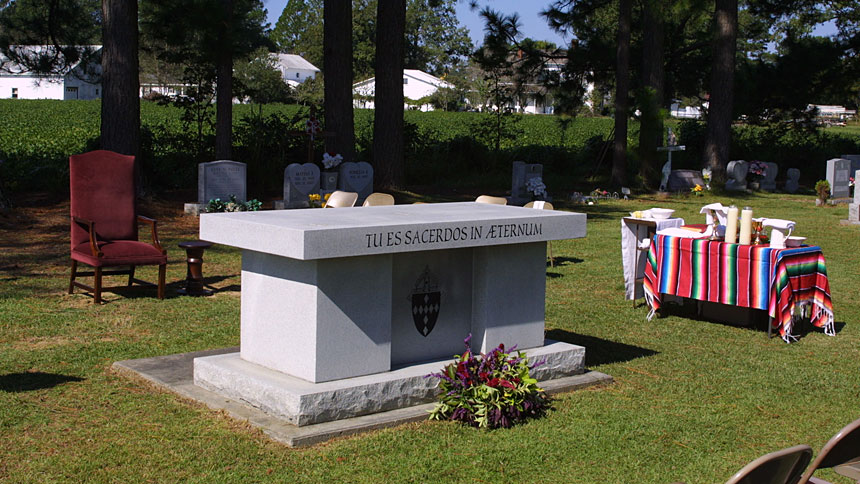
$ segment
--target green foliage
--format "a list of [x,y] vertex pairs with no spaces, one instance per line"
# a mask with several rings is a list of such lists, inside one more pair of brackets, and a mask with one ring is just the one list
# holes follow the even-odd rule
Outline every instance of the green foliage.
[[235,195],[230,195],[228,201],[223,201],[218,198],[209,200],[204,210],[208,213],[232,212],[251,211],[259,211],[263,204],[258,200],[254,199],[243,202],[238,201]]
[[269,34],[269,38],[275,45],[279,52],[300,55],[313,65],[321,68],[323,61],[323,0],[288,0],[275,26]]
[[815,185],[814,188],[818,198],[820,201],[824,202],[830,198],[830,186],[828,180],[818,180]]
[[269,55],[268,49],[260,48],[251,54],[250,60],[236,62],[233,77],[233,95],[240,99],[246,98],[257,104],[282,103],[291,101],[292,94],[290,86],[284,81],[282,73],[276,66],[275,60]]
[[430,375],[439,379],[439,401],[430,414],[430,420],[452,420],[480,428],[508,428],[527,419],[543,416],[549,405],[549,398],[537,384],[537,380],[530,376],[530,370],[541,363],[529,367],[525,354],[519,350],[515,357],[506,352],[503,344],[486,354],[475,355],[470,348],[471,335],[465,339],[466,348],[463,354],[455,356],[455,362],[448,364],[441,372]]

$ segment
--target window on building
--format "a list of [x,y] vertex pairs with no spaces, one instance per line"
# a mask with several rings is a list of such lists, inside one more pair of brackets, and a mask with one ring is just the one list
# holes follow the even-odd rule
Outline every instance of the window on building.
[[297,71],[296,76],[297,80],[299,78],[299,74]]
[[13,99],[17,99],[18,97],[18,88],[12,88],[11,91],[11,98]]
[[95,92],[96,96],[99,96],[99,89],[97,88],[96,87]]
[[403,83],[404,85],[408,84],[408,78],[403,78]]

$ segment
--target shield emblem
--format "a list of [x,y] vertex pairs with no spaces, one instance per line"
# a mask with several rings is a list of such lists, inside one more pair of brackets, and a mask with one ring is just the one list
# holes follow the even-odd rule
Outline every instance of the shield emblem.
[[416,328],[421,335],[425,337],[432,331],[436,324],[440,308],[441,295],[436,278],[429,270],[429,267],[425,267],[424,271],[420,274],[413,288],[411,299],[411,308],[413,320]]
[[417,330],[424,336],[428,336],[435,326],[438,317],[440,305],[441,295],[439,290],[434,292],[416,293],[412,294],[412,310],[413,320]]

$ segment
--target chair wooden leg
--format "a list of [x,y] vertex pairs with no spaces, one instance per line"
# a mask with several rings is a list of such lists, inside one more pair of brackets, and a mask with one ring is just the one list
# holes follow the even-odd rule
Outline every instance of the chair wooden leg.
[[94,267],[94,302],[99,305],[102,301],[101,297],[102,287],[102,267]]
[[159,265],[158,288],[158,299],[163,300],[165,295],[165,284],[166,268],[166,264],[161,264],[163,265]]
[[69,285],[68,292],[69,294],[73,294],[74,288],[74,282],[76,278],[76,275],[77,261],[73,259],[71,265],[71,272]]
[[133,284],[136,266],[130,266],[128,280],[128,285],[130,288]]

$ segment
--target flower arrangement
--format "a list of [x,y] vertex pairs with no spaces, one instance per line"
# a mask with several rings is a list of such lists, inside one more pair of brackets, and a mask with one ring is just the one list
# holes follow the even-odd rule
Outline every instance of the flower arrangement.
[[311,208],[324,208],[330,197],[332,193],[327,193],[323,196],[317,193],[308,194],[309,204]]
[[702,171],[702,176],[705,183],[705,189],[710,190],[710,183],[712,179],[712,170],[709,168],[703,168]]
[[692,193],[697,196],[702,196],[704,195],[703,190],[704,192],[704,188],[700,185],[696,184],[691,190]]
[[596,188],[590,192],[590,196],[595,197],[607,197],[609,196],[609,192],[605,190],[601,190],[600,188]]
[[243,202],[238,202],[235,195],[230,195],[227,203],[217,198],[209,200],[205,209],[207,213],[227,212],[256,211],[260,210],[262,203],[258,200],[254,199]]
[[754,181],[760,180],[764,178],[767,167],[766,163],[761,161],[756,161],[751,162],[749,166],[749,171],[748,173],[752,176]]
[[342,155],[328,152],[323,154],[322,162],[324,169],[329,170],[339,165],[343,160]]
[[547,197],[546,186],[543,181],[541,177],[535,177],[527,180],[526,183],[526,188],[528,192],[530,192],[535,199],[544,199]]
[[506,352],[503,343],[487,354],[474,355],[470,348],[471,333],[464,341],[466,348],[463,354],[455,356],[457,361],[446,366],[441,372],[428,375],[440,379],[440,400],[430,414],[430,420],[452,420],[480,428],[508,428],[529,418],[542,416],[551,404],[544,390],[537,386],[537,380],[528,375],[531,370],[544,362],[539,362],[529,367],[523,352],[517,352],[516,356],[511,355],[515,347]]

